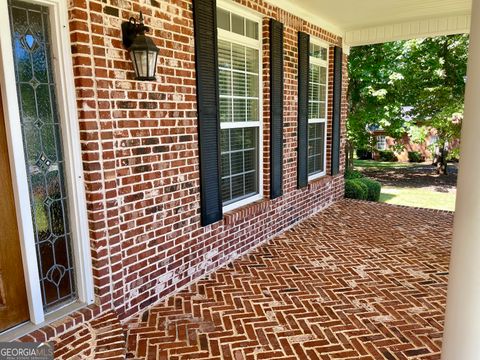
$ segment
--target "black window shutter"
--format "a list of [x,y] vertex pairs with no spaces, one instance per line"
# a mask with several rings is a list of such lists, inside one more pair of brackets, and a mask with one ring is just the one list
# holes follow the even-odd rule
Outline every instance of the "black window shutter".
[[270,19],[270,133],[270,197],[273,199],[282,196],[283,192],[283,95],[283,86],[284,82],[283,71],[283,24],[273,19]]
[[220,181],[220,154],[219,137],[220,129],[218,109],[219,109],[217,50],[216,9],[216,0],[193,0],[194,27],[197,101],[200,163],[201,220],[203,226],[210,224],[222,219],[222,205]]
[[332,149],[331,174],[334,175],[339,174],[340,151],[341,116],[342,104],[342,61],[343,57],[342,48],[335,46],[334,51],[334,73],[333,96],[333,111],[332,134]]
[[298,188],[302,188],[308,185],[308,99],[309,77],[309,35],[300,31],[298,34],[298,111],[297,109],[298,116],[297,135],[298,139],[297,154],[297,184]]

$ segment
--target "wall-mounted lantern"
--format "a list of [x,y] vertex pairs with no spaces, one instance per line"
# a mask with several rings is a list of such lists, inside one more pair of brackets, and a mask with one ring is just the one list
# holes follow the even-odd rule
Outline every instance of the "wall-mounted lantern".
[[148,37],[144,34],[149,31],[148,27],[144,25],[142,12],[140,12],[139,20],[132,17],[127,21],[122,23],[122,33],[124,46],[128,49],[131,58],[133,62],[137,80],[156,80],[155,75],[159,49],[155,45],[151,38]]

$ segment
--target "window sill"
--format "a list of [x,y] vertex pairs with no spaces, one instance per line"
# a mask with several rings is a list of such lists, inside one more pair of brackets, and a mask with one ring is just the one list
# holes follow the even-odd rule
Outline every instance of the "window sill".
[[231,225],[237,223],[235,222],[242,221],[248,219],[253,218],[259,214],[265,212],[269,208],[270,204],[270,200],[264,198],[248,204],[233,210],[224,213],[224,225]]

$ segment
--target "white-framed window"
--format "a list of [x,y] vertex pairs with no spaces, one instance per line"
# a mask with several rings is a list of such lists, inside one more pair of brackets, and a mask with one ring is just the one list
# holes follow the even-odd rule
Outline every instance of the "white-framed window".
[[383,151],[387,149],[386,139],[385,135],[380,135],[376,136],[376,149],[380,151]]
[[67,3],[62,0],[32,0],[28,1],[8,0],[0,3],[0,54],[2,65],[0,69],[0,83],[11,172],[14,185],[14,198],[21,254],[19,267],[23,268],[29,320],[21,326],[0,334],[2,341],[29,331],[37,325],[52,321],[86,305],[93,303],[94,297],[82,162],[71,57]]
[[329,48],[327,44],[311,38],[309,53],[310,64],[309,79],[308,139],[308,170],[309,180],[320,177],[326,174],[326,145],[328,94],[328,66]]
[[261,62],[262,46],[260,37],[261,23],[261,18],[240,7],[227,3],[222,2],[217,7],[219,96],[220,104],[220,143],[222,167],[221,177],[222,197],[224,211],[231,210],[262,198],[262,69]]

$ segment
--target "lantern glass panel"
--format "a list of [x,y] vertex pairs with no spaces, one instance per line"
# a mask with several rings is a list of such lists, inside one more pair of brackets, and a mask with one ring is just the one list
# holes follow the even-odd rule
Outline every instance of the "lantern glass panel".
[[132,60],[134,63],[135,68],[137,76],[138,77],[146,77],[147,75],[148,66],[147,51],[141,50],[137,51],[132,51],[131,54]]
[[149,63],[148,68],[148,72],[147,76],[150,77],[154,77],[156,68],[157,55],[157,51],[149,51],[148,60]]
[[136,76],[137,74],[138,76],[138,70],[137,61],[136,59],[133,51],[129,51],[130,56],[133,63],[134,68]]

